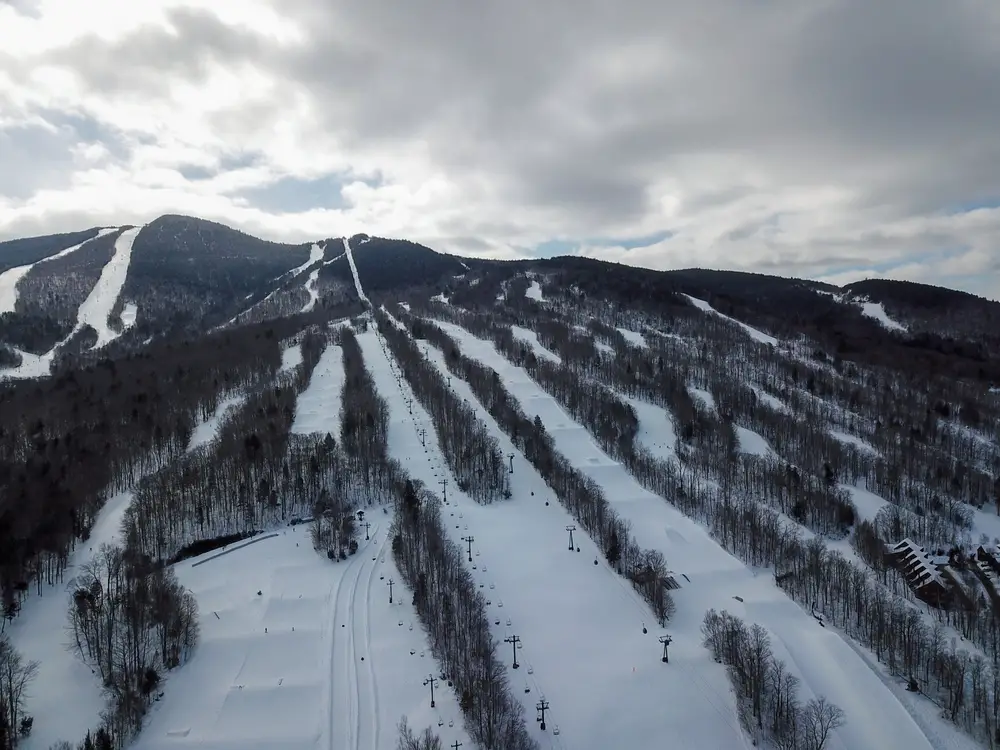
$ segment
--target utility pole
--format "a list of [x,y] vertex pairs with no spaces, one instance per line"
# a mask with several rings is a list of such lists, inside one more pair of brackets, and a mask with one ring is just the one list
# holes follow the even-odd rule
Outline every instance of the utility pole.
[[463,744],[457,740],[450,746],[451,750],[457,750],[464,745]]
[[445,503],[447,503],[447,491],[446,493],[448,483],[446,478],[439,481],[441,482],[443,489],[443,498]]
[[420,435],[423,448],[424,447],[426,447],[426,429],[421,427],[420,431]]
[[437,681],[431,673],[428,678],[424,681],[423,685],[430,685],[431,700],[430,705],[431,709],[435,707],[434,694],[434,687]]
[[370,540],[369,532],[370,526],[370,522],[366,522],[363,524],[366,530],[366,540]]
[[575,547],[573,537],[573,533],[577,528],[573,525],[569,525],[565,527],[569,534],[569,545],[568,549],[571,551],[575,551]]
[[546,727],[545,720],[545,712],[549,707],[547,700],[543,697],[536,705],[536,709],[541,713],[536,720],[540,725],[540,730],[545,731]]
[[469,562],[472,562],[471,546],[474,541],[474,537],[470,536],[461,538],[462,541],[468,543],[468,558]]
[[512,645],[513,655],[513,662],[512,669],[518,669],[520,665],[518,664],[517,659],[517,648],[519,643],[521,639],[517,635],[513,635],[509,637],[504,639],[504,643],[509,643]]
[[510,473],[513,473],[513,461],[515,454],[511,453],[507,455],[510,462]]
[[394,581],[391,577],[388,582],[389,592],[389,603],[392,604],[393,602],[393,597],[392,590],[394,583]]
[[668,646],[672,641],[672,637],[668,634],[659,637],[659,642],[663,644],[663,655],[661,659],[662,663],[668,663]]
[[448,375],[447,378],[447,382],[449,389],[451,386],[451,375]]

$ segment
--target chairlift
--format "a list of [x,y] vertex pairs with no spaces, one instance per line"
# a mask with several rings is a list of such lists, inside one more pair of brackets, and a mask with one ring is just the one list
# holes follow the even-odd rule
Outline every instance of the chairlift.
[[526,694],[530,693],[531,689],[530,688],[526,682],[524,690],[525,694]]
[[[509,628],[510,627],[512,623],[511,618],[507,618],[506,624]],[[520,644],[520,641],[519,642]]]
[[442,718],[441,720],[439,717],[438,725],[439,727],[443,726],[444,722]]
[[454,727],[454,722],[453,720],[449,720],[448,724],[450,729]]
[[501,608],[503,607],[503,603],[502,600],[499,600],[497,606]]
[[530,675],[534,674],[533,673],[533,666],[529,665],[526,672]]
[[560,734],[560,730],[557,724],[553,729],[553,735],[558,735]]
[[491,590],[495,589],[495,583],[490,583],[489,589],[490,588]]

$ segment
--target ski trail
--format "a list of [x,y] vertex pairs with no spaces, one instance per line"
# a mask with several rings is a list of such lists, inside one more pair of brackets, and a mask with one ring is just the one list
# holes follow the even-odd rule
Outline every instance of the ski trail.
[[361,285],[357,269],[348,239],[344,237],[343,242],[346,257],[349,263],[358,296],[362,302],[370,304],[369,300],[365,294]]
[[[369,567],[367,559],[363,561],[363,566],[368,566],[368,576],[363,593],[364,599],[360,604],[361,608],[360,614],[352,617],[355,631],[354,646],[356,667],[359,659],[357,641],[360,633],[361,647],[360,658],[366,659],[361,664],[362,677],[367,684],[366,696],[361,695],[361,680],[358,681],[359,708],[363,699],[366,703],[364,712],[359,711],[357,718],[357,736],[358,748],[377,748],[379,724],[377,687],[375,674],[371,659],[370,608],[372,580],[379,566],[377,559],[381,553],[380,548],[374,547],[373,551],[375,559]],[[362,713],[367,715],[367,736],[363,736]],[[357,595],[357,585],[363,575],[359,575],[355,583],[354,605],[358,606]],[[372,545],[377,544],[376,536],[372,534]]]
[[113,258],[105,265],[95,286],[78,310],[76,326],[66,340],[70,339],[87,324],[98,332],[98,340],[90,349],[100,348],[120,335],[108,328],[108,318],[117,301],[125,282],[130,262],[132,246],[142,227],[140,226],[123,232],[116,239]]
[[[360,718],[360,685],[358,677],[354,614],[355,600],[359,581],[365,570],[364,555],[370,554],[371,542],[364,542],[347,565],[339,580],[334,598],[334,608],[332,621],[330,673],[328,743],[329,750],[360,750],[359,738]],[[343,727],[335,738],[337,718],[343,720]],[[346,619],[351,620],[349,628],[346,622],[339,622],[346,608]],[[346,701],[346,706],[337,706],[339,700]],[[346,682],[337,683],[344,674]],[[371,528],[377,533],[379,526],[375,525]],[[346,695],[343,699],[339,697],[341,691]],[[370,532],[371,539],[375,540],[375,534]]]
[[312,265],[321,260],[324,254],[324,249],[319,243],[313,243],[310,248],[309,258],[302,264],[292,269],[281,276],[289,275],[291,277],[297,276]]
[[319,296],[318,292],[316,288],[319,272],[319,267],[311,272],[305,285],[305,289],[310,296],[309,300],[300,311],[302,313],[310,312],[315,306],[318,300]]
[[117,230],[117,227],[101,228],[95,236],[75,245],[62,250],[55,254],[32,263],[12,268],[0,273],[0,314],[15,311],[18,295],[17,286],[21,279],[36,266],[65,256],[79,249],[84,245]]

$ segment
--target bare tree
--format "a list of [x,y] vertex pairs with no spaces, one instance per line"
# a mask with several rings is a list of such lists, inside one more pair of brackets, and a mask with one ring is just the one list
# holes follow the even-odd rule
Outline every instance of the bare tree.
[[831,732],[842,726],[845,720],[845,715],[842,709],[828,701],[823,695],[808,702],[803,708],[801,721],[802,743],[803,750],[822,750],[826,743]]

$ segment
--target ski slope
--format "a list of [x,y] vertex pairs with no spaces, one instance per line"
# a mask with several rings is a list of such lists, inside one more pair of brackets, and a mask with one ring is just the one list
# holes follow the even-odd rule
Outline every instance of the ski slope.
[[228,412],[233,408],[243,403],[246,397],[242,394],[234,394],[225,397],[218,404],[213,414],[195,427],[188,442],[187,451],[191,451],[203,445],[209,444],[216,438]]
[[355,286],[359,299],[365,303],[370,303],[363,290],[360,280],[350,244],[348,239],[343,237],[344,252],[349,263]]
[[698,299],[686,294],[683,294],[694,306],[708,314],[712,314],[731,322],[743,330],[750,338],[761,343],[777,346],[779,343],[778,339],[757,329],[719,312],[712,307],[708,302]]
[[132,246],[142,228],[141,226],[123,231],[115,242],[114,255],[105,266],[94,288],[79,308],[76,327],[66,340],[68,340],[85,326],[90,325],[98,334],[98,340],[91,348],[100,348],[118,337],[118,333],[108,327],[108,318],[117,301],[122,288],[125,282],[130,262]]
[[77,741],[100,724],[100,715],[105,707],[100,678],[70,650],[70,636],[66,630],[67,612],[71,600],[72,580],[78,569],[89,561],[102,543],[114,543],[118,539],[121,522],[132,497],[131,492],[124,492],[110,498],[98,514],[89,539],[74,549],[62,582],[44,588],[40,596],[34,592],[24,601],[20,615],[9,625],[8,630],[12,643],[25,659],[39,661],[39,671],[28,692],[25,707],[26,714],[38,717],[31,734],[18,745],[18,750],[46,750],[58,740]]
[[[659,549],[684,581],[680,590],[673,593],[678,611],[669,629],[674,638],[670,663],[686,676],[676,691],[660,692],[665,704],[686,707],[695,686],[724,678],[701,646],[700,624],[706,609],[726,609],[764,626],[790,655],[788,666],[802,681],[803,695],[822,694],[846,711],[846,724],[835,732],[828,747],[849,750],[856,748],[905,749],[934,747],[909,712],[843,638],[823,628],[775,586],[769,573],[758,575],[715,543],[705,530],[663,500],[640,487],[625,469],[600,451],[584,430],[520,368],[510,364],[491,344],[452,324],[442,324],[466,354],[495,369],[530,417],[538,415],[560,451],[577,467],[600,485],[617,511],[632,524],[633,532],[640,546]],[[618,746],[647,746],[655,739],[650,736],[624,735]],[[615,703],[620,697],[608,695],[606,700]],[[711,747],[702,740],[692,746]]]
[[[462,727],[457,703],[444,689],[435,694],[437,708],[431,709],[423,679],[438,672],[391,557],[387,540],[389,520],[380,514],[370,530],[370,541],[360,537],[358,552],[343,562],[331,562],[312,548],[306,524],[291,527],[225,554],[211,553],[175,565],[178,578],[198,599],[202,640],[190,661],[171,675],[133,749],[141,750],[393,750],[396,745],[395,724],[406,714],[412,727],[432,726],[448,744],[457,741],[472,746]],[[389,603],[388,579],[395,580],[393,603]]]
[[314,370],[308,388],[299,396],[291,430],[293,434],[328,433],[340,442],[340,410],[342,390],[346,379],[343,367],[342,350],[340,346],[329,344],[323,352]]
[[17,286],[21,279],[35,266],[61,258],[79,249],[90,242],[113,232],[118,231],[118,227],[100,228],[95,236],[73,246],[66,248],[51,256],[39,260],[33,263],[12,268],[0,273],[0,314],[15,311],[18,295]]
[[860,302],[860,304],[862,314],[878,322],[886,329],[891,331],[904,332],[908,331],[907,327],[892,319],[885,310],[882,303],[875,303],[865,300]]
[[[512,499],[482,506],[458,491],[438,446],[431,418],[414,399],[410,415],[408,401],[413,395],[404,380],[400,386],[373,333],[358,336],[379,391],[390,404],[389,452],[404,463],[410,474],[440,492],[442,480],[447,480],[447,505],[442,509],[453,541],[467,550],[463,537],[473,536],[471,571],[490,603],[490,621],[515,692],[522,700],[530,726],[535,717],[535,703],[542,694],[550,702],[546,733],[534,726],[532,732],[543,748],[603,749],[614,747],[650,747],[657,738],[669,739],[679,747],[744,748],[726,676],[703,649],[686,647],[665,666],[660,660],[659,630],[641,598],[607,566],[593,542],[580,530],[574,531],[574,542],[581,552],[569,551],[567,526],[575,523],[542,479],[475,399],[467,384],[452,375],[454,391],[473,406],[506,455],[513,453]],[[503,641],[516,634],[524,645],[518,652],[519,670],[512,670],[512,647]],[[444,374],[444,365],[441,353],[423,342],[420,347]],[[419,430],[426,430],[426,446],[422,445]]]

